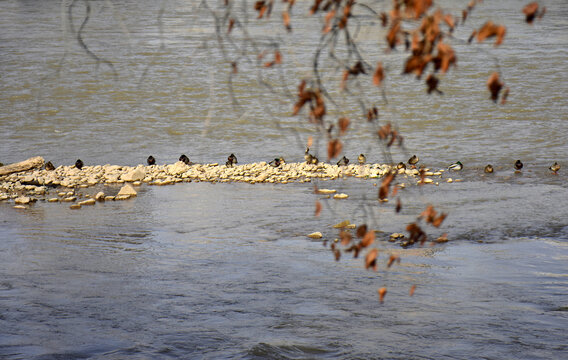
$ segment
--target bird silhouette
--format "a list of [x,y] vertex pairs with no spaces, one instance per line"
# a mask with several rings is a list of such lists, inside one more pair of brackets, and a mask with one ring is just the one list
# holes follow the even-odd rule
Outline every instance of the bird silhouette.
[[493,173],[494,171],[493,166],[489,164],[485,167],[484,172],[487,173]]
[[521,160],[517,160],[514,165],[514,167],[516,171],[516,172],[520,172],[523,167],[523,162],[522,164]]
[[147,159],[147,164],[150,165],[155,165],[156,160],[155,159],[151,154]]
[[79,159],[75,162],[75,167],[79,169],[83,169],[82,168],[84,165],[83,161]]
[[184,154],[183,154],[179,157],[179,161],[180,161],[186,164],[186,165],[190,165],[191,163],[189,158]]

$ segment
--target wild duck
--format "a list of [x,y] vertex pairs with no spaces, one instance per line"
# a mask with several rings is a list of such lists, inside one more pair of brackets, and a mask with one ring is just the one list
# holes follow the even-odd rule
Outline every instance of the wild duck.
[[463,165],[460,161],[456,161],[458,162],[451,164],[448,168],[448,170],[457,171],[459,171],[463,169]]
[[551,166],[549,167],[549,171],[550,169],[555,175],[560,170],[561,166],[556,162]]
[[344,156],[337,162],[338,167],[339,166],[344,166],[349,164],[349,159]]

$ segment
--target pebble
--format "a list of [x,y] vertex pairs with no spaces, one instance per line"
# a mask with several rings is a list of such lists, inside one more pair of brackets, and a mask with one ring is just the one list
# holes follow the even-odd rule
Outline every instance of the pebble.
[[16,198],[14,202],[17,204],[29,204],[31,202],[31,198],[29,197],[23,196],[25,197],[20,197]]
[[94,205],[96,203],[95,199],[91,199],[93,198],[89,199],[79,202],[78,204],[82,206],[89,205]]
[[320,232],[316,232],[306,235],[310,238],[318,239],[323,237],[322,233]]
[[332,197],[335,199],[346,199],[350,196],[344,193],[339,193],[341,194],[336,194]]

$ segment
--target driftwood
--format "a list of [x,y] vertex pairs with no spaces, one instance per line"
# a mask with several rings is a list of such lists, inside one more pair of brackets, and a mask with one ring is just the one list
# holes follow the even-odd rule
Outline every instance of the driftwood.
[[36,156],[20,162],[15,163],[0,167],[0,176],[2,176],[18,172],[20,172],[40,167],[44,165],[44,159],[40,156]]

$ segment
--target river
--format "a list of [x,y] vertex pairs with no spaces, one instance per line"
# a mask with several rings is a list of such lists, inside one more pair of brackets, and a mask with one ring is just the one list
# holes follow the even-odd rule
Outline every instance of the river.
[[[568,142],[568,5],[562,0],[546,1],[547,13],[532,25],[524,23],[521,1],[493,2],[487,0],[475,8],[465,25],[456,29],[455,37],[467,40],[473,27],[482,25],[486,18],[508,25],[503,45],[454,43],[459,65],[441,78],[442,96],[426,95],[423,83],[400,73],[398,58],[407,56],[366,46],[365,56],[374,61],[386,57],[388,106],[376,95],[381,124],[390,120],[405,137],[405,149],[393,148],[390,156],[398,163],[416,152],[426,166],[439,170],[460,159],[465,169],[450,176],[464,181],[419,187],[411,185],[400,191],[403,209],[395,216],[394,202],[377,203],[377,180],[349,178],[315,183],[350,195],[346,200],[329,199],[313,193],[313,184],[184,183],[163,187],[141,185],[136,199],[104,203],[75,211],[62,204],[38,202],[25,211],[13,210],[13,203],[0,201],[0,359],[141,359],[174,358],[310,359],[317,358],[400,359],[562,359],[568,357],[566,330],[568,322]],[[70,1],[5,1],[0,5],[0,161],[6,164],[39,155],[57,165],[72,165],[78,157],[88,164],[139,165],[151,154],[161,163],[174,163],[182,152],[199,163],[223,162],[233,152],[241,163],[267,161],[282,155],[287,161],[302,161],[307,137],[315,132],[303,116],[291,116],[294,97],[278,96],[259,83],[259,74],[281,94],[295,94],[299,79],[308,75],[321,24],[307,14],[308,1],[297,1],[292,19],[293,33],[274,25],[283,53],[282,69],[263,68],[259,73],[254,62],[240,61],[229,91],[230,64],[218,49],[211,16],[197,1],[122,1],[74,2],[69,16]],[[329,245],[339,234],[331,226],[345,219],[377,229],[378,272],[364,270],[363,260],[345,253],[336,262]],[[371,163],[387,161],[373,129],[349,102],[329,107],[330,115],[348,114],[353,121],[344,139],[344,152],[353,162],[362,151]],[[387,240],[391,232],[402,232],[428,204],[449,214],[440,229],[424,226],[432,239],[447,232],[449,243],[403,249]],[[496,58],[504,81],[511,90],[506,106],[489,101],[486,80],[495,69]],[[369,29],[377,25],[365,17],[358,39],[366,45],[379,40]],[[73,35],[85,18],[88,3],[90,10],[82,40],[101,62],[88,55]],[[249,28],[256,37],[264,34],[251,13]],[[467,2],[440,2],[458,14]],[[321,140],[311,150],[323,159],[327,146]],[[320,230],[328,246],[305,235]],[[301,30],[317,29],[317,36],[294,37]],[[402,261],[386,268],[390,253],[399,255]],[[513,164],[519,158],[525,164],[522,173],[514,173]],[[555,160],[563,166],[557,175],[547,169]],[[313,216],[316,199],[324,205],[320,217]],[[388,288],[383,304],[378,301],[377,288]],[[483,167],[491,162],[496,173],[483,174]],[[280,26],[280,15],[276,10],[271,21]]]

